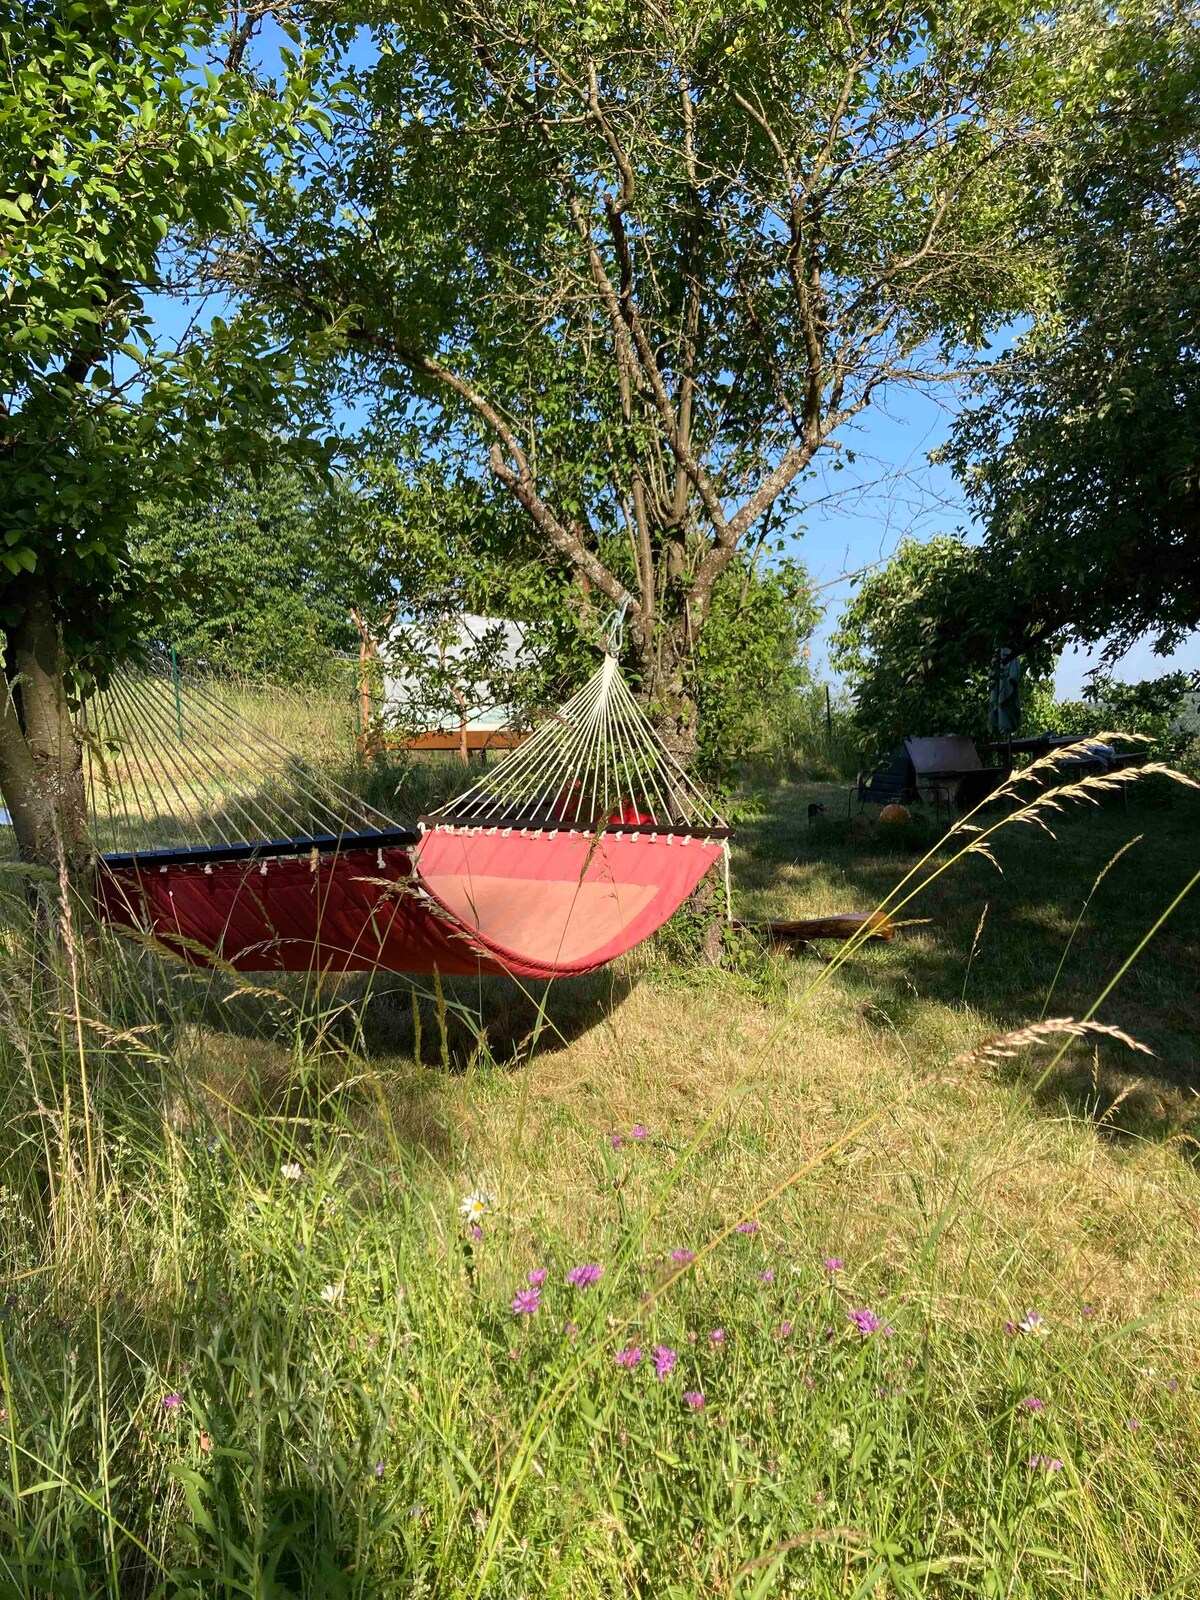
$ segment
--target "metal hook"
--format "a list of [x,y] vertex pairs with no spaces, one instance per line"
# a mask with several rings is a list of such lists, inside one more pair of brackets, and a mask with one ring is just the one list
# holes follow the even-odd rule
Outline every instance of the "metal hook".
[[604,649],[609,656],[618,657],[623,646],[625,619],[633,597],[626,592],[619,606],[615,608],[608,621],[604,641]]

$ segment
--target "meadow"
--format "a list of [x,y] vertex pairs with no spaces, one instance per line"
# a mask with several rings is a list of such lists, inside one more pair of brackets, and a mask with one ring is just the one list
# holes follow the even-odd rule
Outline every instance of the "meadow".
[[[0,1595],[645,1597],[1182,1596],[1200,1593],[1200,1290],[1197,1071],[1200,905],[1181,894],[1197,869],[1200,795],[1154,779],[1048,819],[1055,832],[1008,824],[903,906],[892,943],[781,952],[736,939],[719,970],[701,963],[686,919],[608,972],[529,993],[506,981],[415,984],[393,976],[279,982],[186,971],[111,938],[34,946],[14,883],[0,933],[0,1383]],[[736,911],[747,918],[870,909],[937,843],[921,826],[849,839],[845,786],[790,781],[743,797],[733,863]],[[1076,1037],[1041,1019],[1086,1018],[1100,1030]],[[971,837],[945,842],[922,878]]]

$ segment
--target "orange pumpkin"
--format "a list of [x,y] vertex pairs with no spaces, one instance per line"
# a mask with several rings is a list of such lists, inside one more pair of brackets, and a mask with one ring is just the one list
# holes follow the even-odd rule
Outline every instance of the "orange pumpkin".
[[907,807],[897,802],[892,802],[882,808],[878,818],[881,823],[895,824],[907,823],[911,821],[911,814]]

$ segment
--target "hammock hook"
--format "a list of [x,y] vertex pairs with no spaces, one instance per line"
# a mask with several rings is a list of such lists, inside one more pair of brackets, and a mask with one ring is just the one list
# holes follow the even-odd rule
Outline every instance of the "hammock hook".
[[611,613],[607,623],[604,639],[604,648],[607,655],[618,658],[623,647],[625,618],[632,602],[632,596],[626,591],[618,607]]

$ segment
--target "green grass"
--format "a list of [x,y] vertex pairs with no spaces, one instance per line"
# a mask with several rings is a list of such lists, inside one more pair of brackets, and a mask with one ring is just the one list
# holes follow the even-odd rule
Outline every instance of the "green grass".
[[[77,952],[33,952],[15,904],[0,932],[0,1337],[0,1595],[427,1596],[1167,1596],[1200,1592],[1200,1507],[1193,1464],[1200,1442],[1200,1182],[1193,1159],[1200,906],[1184,900],[1098,1014],[1155,1050],[1146,1057],[1106,1037],[999,1061],[954,1058],[1040,1014],[1082,1016],[1197,866],[1197,797],[1158,800],[1073,813],[1051,839],[1027,827],[1001,830],[992,863],[968,856],[902,914],[930,920],[827,969],[822,956],[739,949],[723,971],[701,969],[676,931],[612,971],[552,989],[545,1000],[498,981],[419,991],[400,978],[248,983],[176,971],[107,941]],[[916,861],[917,832],[851,843],[832,788],[772,789],[736,845],[738,912],[752,916],[870,908]],[[478,1240],[469,1235],[458,1202],[479,1186],[495,1195]],[[536,1315],[513,1315],[512,1296],[540,1268],[547,1273]],[[601,1283],[579,1291],[564,1276],[585,1261],[603,1265]],[[893,1331],[862,1336],[847,1315],[866,1307]],[[674,1349],[677,1366],[660,1382],[650,1352]],[[1047,1333],[1005,1331],[1036,1309]],[[631,1344],[645,1352],[633,1371],[613,1359]],[[1141,838],[1092,888],[1122,843]]]

